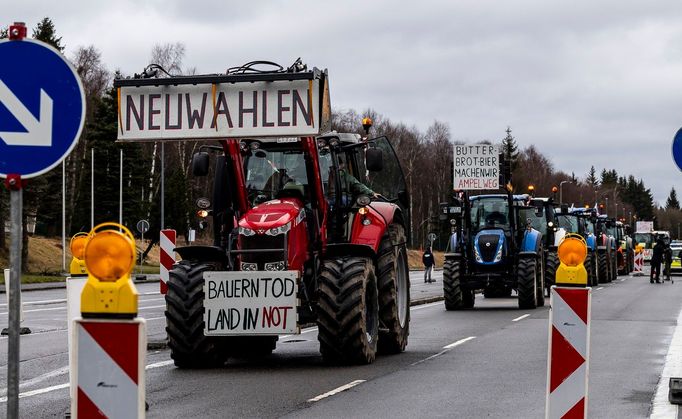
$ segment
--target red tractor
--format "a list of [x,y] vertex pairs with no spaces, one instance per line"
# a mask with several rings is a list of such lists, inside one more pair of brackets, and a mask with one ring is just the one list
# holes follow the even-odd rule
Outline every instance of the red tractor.
[[[229,91],[263,81],[263,98],[276,88],[273,99],[319,83],[321,89],[303,90],[301,109],[318,97],[321,104],[313,109],[320,115],[316,125],[312,108],[282,125],[278,135],[220,139],[218,146],[205,146],[193,157],[192,170],[195,177],[209,174],[210,152],[214,152],[213,199],[197,201],[213,220],[214,245],[181,247],[174,249],[183,259],[169,272],[166,319],[170,350],[176,366],[186,368],[222,365],[229,356],[271,354],[279,335],[299,333],[302,325],[317,324],[321,355],[327,362],[370,364],[378,351],[394,354],[405,350],[409,332],[409,277],[406,246],[409,217],[408,193],[400,164],[387,137],[368,139],[355,134],[296,135],[302,130],[294,123],[324,126],[323,115],[329,110],[326,71],[297,67],[279,71],[229,74]],[[153,80],[164,88],[197,82],[197,76]],[[136,86],[136,80],[122,80],[118,85]],[[371,121],[362,121],[368,133]],[[300,79],[306,83],[293,85]]]

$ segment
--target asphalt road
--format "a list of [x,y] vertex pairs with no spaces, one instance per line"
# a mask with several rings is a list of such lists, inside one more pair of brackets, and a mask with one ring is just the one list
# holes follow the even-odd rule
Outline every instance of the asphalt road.
[[[281,338],[273,355],[263,360],[231,360],[224,368],[204,370],[179,370],[173,366],[167,349],[149,350],[147,358],[147,399],[150,405],[148,416],[154,418],[215,417],[488,417],[539,418],[544,416],[547,363],[548,309],[518,310],[514,298],[486,299],[478,294],[475,310],[446,312],[442,302],[413,306],[409,344],[406,353],[380,357],[370,366],[331,367],[324,364],[319,354],[315,328],[305,329],[302,334]],[[648,417],[654,393],[682,303],[682,278],[675,284],[651,285],[646,277],[620,277],[617,282],[601,285],[593,290],[593,298],[589,395],[589,415],[594,418]],[[62,290],[24,292],[25,324],[35,333],[21,337],[21,394],[20,409],[22,417],[62,417],[68,409],[68,378],[66,342],[65,294]],[[140,285],[140,315],[147,319],[150,340],[162,340],[165,335],[163,312],[165,305],[156,283]],[[430,298],[442,294],[440,271],[435,284],[424,284],[418,271],[412,274],[412,299]],[[0,396],[5,396],[6,364],[6,340],[4,336],[0,341]],[[0,305],[0,324],[6,321],[6,305]],[[0,415],[4,414],[5,399],[0,397]],[[350,389],[333,394],[335,390],[346,387]]]

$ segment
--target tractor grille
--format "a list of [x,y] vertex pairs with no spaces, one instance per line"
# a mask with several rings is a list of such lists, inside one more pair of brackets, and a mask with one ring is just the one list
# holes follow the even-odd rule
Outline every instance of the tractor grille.
[[478,242],[478,246],[481,258],[485,262],[493,262],[496,254],[500,237],[498,235],[486,234],[479,236]]
[[[286,261],[285,256],[286,234],[281,234],[276,236],[264,235],[240,236],[240,250],[244,251],[241,255],[241,262],[257,263],[259,270],[264,270],[264,263],[271,262]],[[262,249],[273,249],[273,251],[263,252],[247,252],[250,250],[259,250]]]

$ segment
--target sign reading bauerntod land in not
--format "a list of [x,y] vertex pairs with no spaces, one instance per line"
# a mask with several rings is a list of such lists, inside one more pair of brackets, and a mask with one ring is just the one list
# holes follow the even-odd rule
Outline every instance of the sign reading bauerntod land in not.
[[499,151],[497,145],[477,144],[471,145],[454,145],[454,190],[499,189]]

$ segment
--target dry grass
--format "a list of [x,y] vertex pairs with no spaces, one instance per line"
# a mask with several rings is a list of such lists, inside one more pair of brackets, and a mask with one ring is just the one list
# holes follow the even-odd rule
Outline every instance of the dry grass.
[[[62,251],[61,238],[49,238],[33,236],[29,238],[29,249],[28,272],[43,275],[51,275],[58,276],[62,271]],[[158,246],[154,246],[147,258],[146,265],[158,266],[159,262],[159,251]],[[5,251],[0,251],[0,267],[4,268],[8,266],[9,254]],[[67,240],[66,258],[67,270],[72,257],[69,249]],[[137,244],[138,250],[146,250],[147,243],[143,246],[141,241],[137,239]]]

